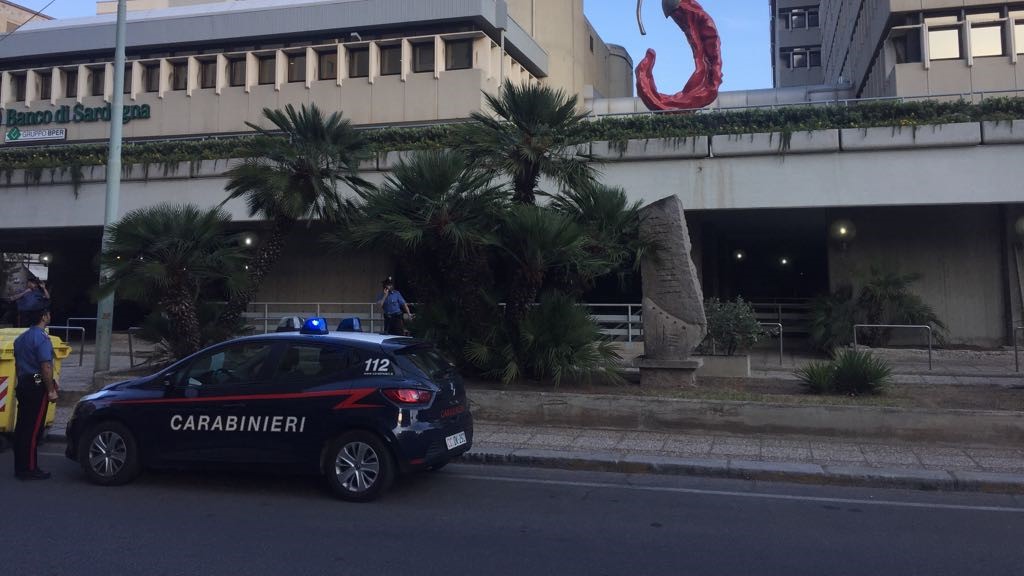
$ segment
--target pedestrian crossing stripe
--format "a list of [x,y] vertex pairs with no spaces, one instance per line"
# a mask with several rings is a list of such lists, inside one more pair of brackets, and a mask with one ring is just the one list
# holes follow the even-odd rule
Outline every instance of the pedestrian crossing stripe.
[[8,393],[8,382],[7,384],[8,377],[0,376],[0,412],[4,412],[6,409]]

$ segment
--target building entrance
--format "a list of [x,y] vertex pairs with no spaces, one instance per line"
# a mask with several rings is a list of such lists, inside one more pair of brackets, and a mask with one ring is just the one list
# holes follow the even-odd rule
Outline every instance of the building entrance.
[[764,302],[805,300],[827,293],[829,289],[828,256],[828,226],[825,210],[760,210],[756,211],[724,211],[691,213],[693,224],[691,232],[695,245],[694,256],[701,271],[705,296],[729,300],[739,297],[749,301]]

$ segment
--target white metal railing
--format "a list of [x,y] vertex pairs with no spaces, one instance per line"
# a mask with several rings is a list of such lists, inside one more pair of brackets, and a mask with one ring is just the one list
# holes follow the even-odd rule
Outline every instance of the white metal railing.
[[[700,114],[707,114],[723,112],[816,106],[815,107],[829,106],[848,107],[863,103],[884,102],[895,102],[899,103],[927,101],[932,100],[958,98],[965,101],[973,101],[976,97],[980,101],[990,98],[997,98],[1024,93],[1024,90],[1007,89],[976,92],[966,92],[920,95],[916,96],[887,96],[864,98],[853,98],[809,100],[794,102],[722,107],[707,107],[682,111]],[[602,113],[591,112],[586,118],[591,121],[600,119],[627,116],[655,116],[669,114],[678,114],[681,110],[659,110],[653,111],[638,107],[633,112]],[[837,87],[836,92],[840,92],[845,89]],[[634,98],[634,102],[641,102],[640,98]]]
[[[268,333],[275,329],[282,318],[296,316],[307,318],[315,316],[325,318],[330,326],[336,326],[342,319],[355,317],[368,326],[370,332],[376,332],[378,327],[383,328],[383,315],[375,303],[363,302],[332,303],[266,302],[250,303],[248,310],[242,315],[247,327],[257,332]],[[637,303],[631,304],[585,304],[580,305],[587,308],[591,316],[600,327],[603,334],[619,342],[638,342],[643,340],[642,312],[642,304]],[[410,303],[410,307],[416,307],[415,303]]]
[[927,332],[928,358],[928,362],[929,370],[932,370],[933,366],[932,355],[933,357],[933,328],[928,325],[906,325],[884,324],[858,324],[853,327],[853,343],[854,349],[858,349],[858,330],[864,328],[891,329],[904,329],[921,330]]

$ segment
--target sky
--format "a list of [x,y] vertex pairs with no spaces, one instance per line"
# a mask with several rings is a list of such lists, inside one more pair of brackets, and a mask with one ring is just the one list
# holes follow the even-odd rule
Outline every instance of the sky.
[[[685,38],[674,22],[664,17],[660,0],[644,0],[644,20],[649,36],[641,36],[636,22],[634,0],[585,0],[585,13],[600,35],[607,42],[624,46],[631,54],[635,63],[639,63],[648,48],[654,48],[659,56],[655,71],[655,77],[662,92],[673,93],[681,89],[693,70],[692,55]],[[722,91],[732,91],[771,87],[769,14],[768,0],[702,0],[703,6],[716,21],[723,42],[724,79]],[[55,0],[45,13],[56,18],[65,18],[95,15],[95,0]],[[47,5],[50,0],[14,0],[19,4],[37,10]]]

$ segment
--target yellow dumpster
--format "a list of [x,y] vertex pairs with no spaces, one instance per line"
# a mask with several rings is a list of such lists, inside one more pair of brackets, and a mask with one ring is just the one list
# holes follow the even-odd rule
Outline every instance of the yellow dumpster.
[[[0,329],[0,433],[13,433],[16,421],[16,397],[15,393],[16,381],[14,342],[26,329]],[[58,337],[50,335],[54,350],[54,377],[60,382],[62,360],[71,353],[71,347],[66,344]],[[55,416],[55,404],[50,403],[45,421],[47,426],[53,423]]]

